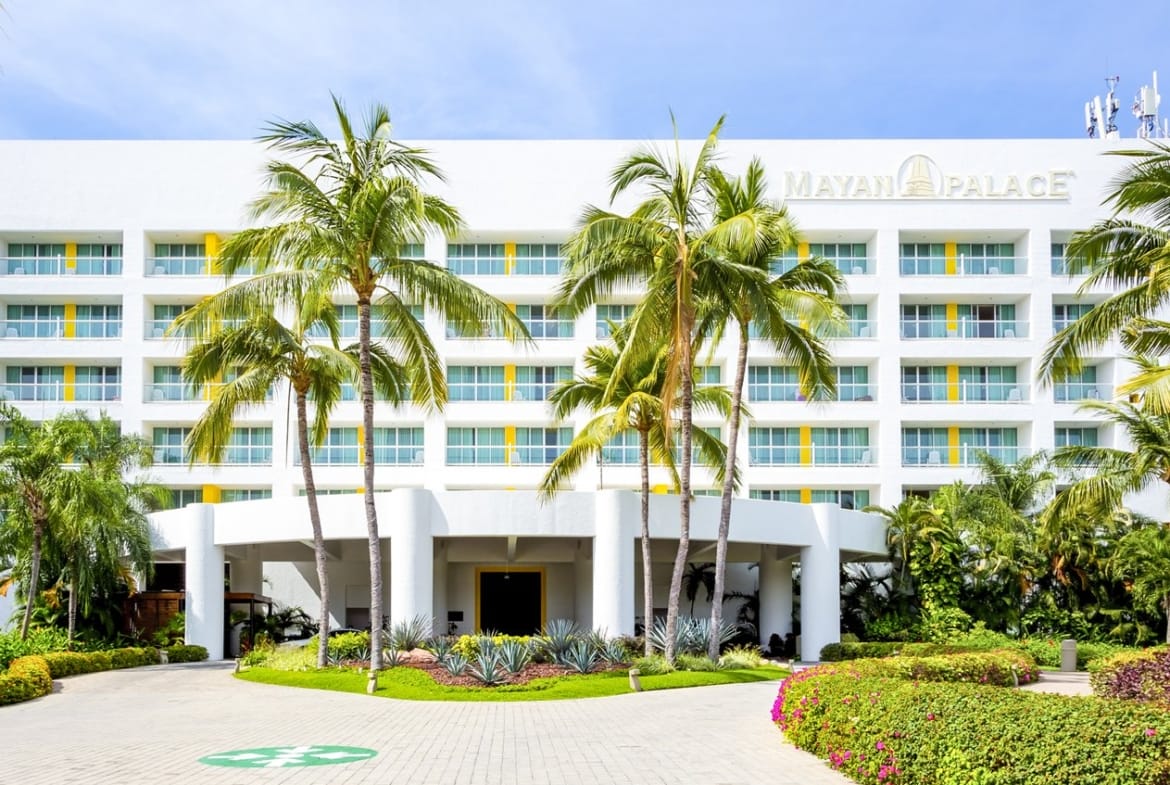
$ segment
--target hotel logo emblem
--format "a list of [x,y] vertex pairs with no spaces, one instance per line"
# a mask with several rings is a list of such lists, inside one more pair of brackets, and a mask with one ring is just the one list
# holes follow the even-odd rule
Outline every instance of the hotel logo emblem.
[[942,180],[941,172],[933,160],[927,156],[918,154],[911,156],[904,161],[898,171],[899,194],[903,197],[910,198],[937,198]]

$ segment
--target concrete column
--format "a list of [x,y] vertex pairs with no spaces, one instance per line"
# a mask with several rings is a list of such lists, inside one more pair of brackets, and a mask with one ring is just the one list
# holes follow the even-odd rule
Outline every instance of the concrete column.
[[389,529],[391,534],[390,561],[390,620],[392,624],[407,621],[416,616],[434,619],[434,546],[430,523],[431,493],[421,489],[396,489],[391,495],[392,503]]
[[205,646],[210,660],[222,660],[224,656],[224,552],[222,546],[216,546],[214,541],[215,509],[212,504],[192,504],[185,507],[187,536],[185,580],[185,644]]
[[640,502],[637,495],[629,491],[600,491],[596,496],[593,549],[592,628],[605,630],[609,636],[633,634],[635,610],[634,548]]
[[574,619],[581,628],[592,629],[593,610],[592,605],[592,574],[593,566],[589,556],[589,545],[588,541],[578,540],[574,557]]
[[815,538],[811,545],[801,549],[801,660],[816,661],[823,646],[840,641],[840,557],[838,543],[838,515],[840,508],[832,503],[808,505],[815,519]]
[[433,573],[433,610],[434,616],[433,633],[438,634],[447,634],[448,607],[447,596],[448,572],[448,555],[446,543],[442,542],[436,542],[434,550]]
[[231,591],[258,594],[265,594],[263,587],[263,563],[259,556],[259,548],[254,545],[246,545],[239,548],[248,552],[246,558],[230,560]]
[[788,559],[781,561],[777,560],[774,546],[763,546],[759,569],[759,635],[761,645],[766,646],[771,635],[778,634],[782,640],[791,631],[793,590],[792,575],[792,561]]

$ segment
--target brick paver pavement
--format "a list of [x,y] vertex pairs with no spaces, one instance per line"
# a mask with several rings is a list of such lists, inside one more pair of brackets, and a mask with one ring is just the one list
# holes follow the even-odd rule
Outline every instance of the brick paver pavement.
[[[426,703],[254,684],[232,679],[230,664],[204,663],[108,672],[58,680],[54,694],[32,702],[0,708],[0,781],[3,785],[165,783],[184,785],[204,783],[297,783],[464,785],[571,783],[738,785],[843,785],[850,782],[817,759],[786,744],[768,718],[777,683],[761,683],[662,691],[584,700],[525,703]],[[373,759],[343,765],[276,769],[234,769],[200,765],[199,757],[235,749],[309,744],[366,747],[379,751]]]

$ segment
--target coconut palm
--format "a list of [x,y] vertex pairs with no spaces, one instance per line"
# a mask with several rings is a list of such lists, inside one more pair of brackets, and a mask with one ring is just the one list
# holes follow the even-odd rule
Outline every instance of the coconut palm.
[[1118,336],[1130,352],[1143,353],[1142,343],[1151,337],[1164,336],[1170,324],[1156,318],[1170,302],[1170,145],[1155,141],[1142,150],[1117,151],[1110,153],[1130,159],[1131,163],[1113,180],[1105,203],[1114,209],[1113,215],[1074,235],[1066,251],[1070,272],[1088,274],[1079,291],[1086,294],[1101,287],[1119,291],[1056,334],[1049,344],[1040,362],[1039,377],[1049,381],[1079,370],[1086,352],[1100,347],[1109,339]]
[[[734,466],[743,407],[743,389],[752,326],[780,360],[796,368],[802,392],[809,401],[828,397],[836,388],[830,353],[820,335],[844,330],[846,316],[836,301],[844,279],[834,264],[812,258],[777,276],[770,276],[770,263],[798,243],[797,231],[785,208],[767,197],[768,185],[762,162],[752,159],[743,178],[730,178],[718,169],[711,170],[716,224],[739,225],[741,233],[750,237],[748,243],[738,236],[726,249],[714,249],[725,261],[762,274],[739,276],[739,289],[723,285],[702,293],[708,307],[699,334],[713,333],[717,340],[729,326],[737,336],[736,369],[731,389],[732,403],[717,541],[711,619],[712,629],[721,629],[728,541],[733,494]],[[719,641],[712,635],[707,655],[717,660]]]
[[[595,456],[600,457],[607,443],[616,435],[632,430],[638,433],[641,477],[641,545],[643,572],[643,612],[647,629],[653,620],[652,565],[649,524],[650,472],[651,461],[667,466],[677,492],[678,484],[675,455],[664,427],[662,391],[665,380],[666,357],[664,351],[646,352],[635,362],[626,365],[623,378],[612,382],[629,334],[623,327],[612,331],[613,343],[593,346],[586,350],[583,361],[588,374],[561,383],[550,395],[555,418],[564,419],[581,407],[596,413],[561,455],[554,460],[542,481],[541,490],[546,495],[553,493]],[[700,429],[695,432],[697,448],[702,461],[719,472],[725,464],[725,445],[717,438]],[[727,417],[730,412],[730,402],[725,388],[713,386],[695,389],[696,407]],[[645,644],[647,657],[654,652],[648,637]]]
[[1111,565],[1115,574],[1127,581],[1131,589],[1135,603],[1160,610],[1164,615],[1167,627],[1164,641],[1170,645],[1170,526],[1160,523],[1138,528],[1125,535],[1120,541]]
[[[312,464],[312,447],[322,444],[328,433],[329,415],[342,397],[342,386],[359,378],[358,346],[339,348],[337,312],[325,293],[314,287],[301,292],[288,325],[275,317],[263,303],[251,303],[239,293],[254,288],[247,281],[201,303],[178,317],[171,332],[194,339],[183,363],[183,376],[196,390],[210,384],[215,393],[189,436],[188,459],[220,462],[228,445],[236,416],[251,406],[263,406],[275,385],[287,383],[294,401],[298,447],[313,539],[320,603],[317,667],[326,667],[329,612],[328,556],[322,530]],[[370,351],[373,376],[381,397],[396,404],[406,399],[406,371],[377,344]],[[226,329],[218,329],[223,313],[253,314],[230,322]],[[314,331],[327,334],[328,341],[312,341]],[[227,373],[235,375],[229,382],[218,383]],[[313,401],[314,411],[310,426],[309,401]]]
[[[392,140],[389,111],[382,105],[373,106],[358,132],[340,101],[332,98],[341,138],[334,143],[312,122],[273,121],[259,138],[273,150],[294,160],[274,160],[267,165],[267,191],[251,204],[251,219],[274,224],[240,232],[226,241],[219,262],[228,276],[251,266],[262,273],[277,269],[297,271],[313,278],[322,290],[348,289],[355,296],[358,316],[359,382],[363,421],[363,486],[368,535],[371,592],[370,613],[375,633],[383,623],[381,547],[374,497],[374,396],[371,309],[377,303],[382,315],[380,332],[390,353],[407,371],[413,401],[425,407],[442,407],[446,398],[443,365],[423,325],[410,313],[411,304],[434,310],[467,331],[489,322],[498,325],[504,338],[527,337],[522,323],[500,302],[443,267],[405,253],[406,244],[422,242],[429,232],[451,236],[463,226],[457,209],[425,190],[424,181],[442,181],[442,174],[425,152]],[[371,642],[371,682],[381,665],[382,636],[374,633]],[[279,275],[263,276],[261,286],[281,291],[284,279]]]
[[738,291],[742,277],[762,277],[763,273],[729,261],[728,249],[745,250],[755,238],[736,220],[713,222],[712,174],[722,117],[698,148],[692,163],[685,160],[677,135],[672,153],[650,147],[639,149],[620,162],[610,174],[610,204],[627,194],[644,199],[627,216],[589,205],[585,210],[578,229],[566,244],[566,265],[557,303],[575,315],[615,291],[637,285],[646,294],[630,316],[630,340],[619,362],[617,380],[639,352],[664,342],[667,347],[666,383],[663,394],[666,431],[672,431],[676,399],[678,403],[680,506],[679,540],[673,567],[666,622],[666,658],[674,658],[681,583],[689,549],[690,529],[695,350],[698,334],[698,306],[703,293],[723,287]]

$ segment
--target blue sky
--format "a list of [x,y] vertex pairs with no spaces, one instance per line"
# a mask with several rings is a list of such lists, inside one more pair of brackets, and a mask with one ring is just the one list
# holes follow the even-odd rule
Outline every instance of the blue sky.
[[728,115],[726,138],[1073,137],[1081,134],[1083,101],[1103,91],[1105,75],[1120,74],[1122,135],[1133,136],[1132,97],[1158,67],[1170,95],[1170,50],[1164,32],[1165,0],[1135,0],[1118,4],[1049,0],[841,0],[837,2],[644,0],[382,2],[346,0],[0,0],[0,138],[251,138],[273,116],[327,121],[329,91],[335,91],[355,111],[376,100],[390,105],[398,136],[405,138],[647,138],[670,133],[668,109],[675,110],[683,136],[701,135],[722,112]]

